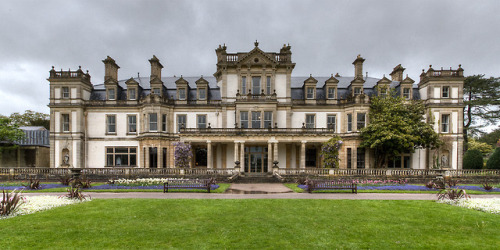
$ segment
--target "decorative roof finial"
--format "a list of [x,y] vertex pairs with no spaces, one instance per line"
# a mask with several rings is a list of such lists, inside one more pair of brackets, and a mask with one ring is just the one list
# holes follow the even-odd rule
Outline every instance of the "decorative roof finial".
[[80,71],[81,70],[81,66],[79,66]]
[[257,40],[256,40],[254,44],[256,46],[254,47],[258,47],[259,44]]

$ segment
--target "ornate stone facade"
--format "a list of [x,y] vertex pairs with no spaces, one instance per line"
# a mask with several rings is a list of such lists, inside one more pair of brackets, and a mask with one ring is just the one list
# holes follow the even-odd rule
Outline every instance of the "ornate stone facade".
[[92,85],[89,74],[79,69],[75,71],[50,70],[51,146],[51,167],[63,167],[63,155],[69,155],[68,167],[87,168],[114,167],[164,168],[174,166],[174,142],[183,141],[192,144],[194,156],[190,167],[209,168],[234,168],[236,160],[240,162],[241,170],[247,172],[270,172],[274,161],[281,168],[321,167],[320,145],[334,135],[339,135],[345,142],[341,149],[340,168],[373,168],[373,152],[360,148],[359,129],[369,123],[368,117],[370,98],[378,94],[376,90],[391,88],[406,99],[423,99],[427,108],[428,117],[447,144],[438,151],[418,150],[414,153],[404,154],[390,161],[390,167],[424,169],[438,165],[455,169],[462,167],[462,150],[463,69],[435,70],[431,67],[422,73],[418,85],[408,76],[403,79],[404,67],[397,65],[390,74],[391,79],[384,77],[380,79],[363,76],[364,59],[359,54],[354,61],[354,77],[343,77],[338,74],[327,77],[297,77],[292,75],[294,64],[290,45],[283,45],[279,52],[263,52],[256,41],[254,48],[249,52],[228,53],[225,45],[216,48],[217,70],[212,77],[165,77],[161,75],[163,67],[158,58],[151,58],[151,76],[118,80],[118,64],[109,55],[103,62],[105,66],[105,75],[103,84]]

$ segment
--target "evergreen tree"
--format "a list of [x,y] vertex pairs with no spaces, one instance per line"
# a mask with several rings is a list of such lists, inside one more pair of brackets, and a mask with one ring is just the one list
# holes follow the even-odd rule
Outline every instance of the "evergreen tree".
[[496,149],[492,155],[490,157],[487,162],[486,167],[488,169],[500,169],[500,148],[496,148]]
[[465,154],[463,160],[463,168],[466,169],[482,169],[483,167],[483,157],[482,153],[478,150],[477,150],[471,149],[473,150],[468,150]]

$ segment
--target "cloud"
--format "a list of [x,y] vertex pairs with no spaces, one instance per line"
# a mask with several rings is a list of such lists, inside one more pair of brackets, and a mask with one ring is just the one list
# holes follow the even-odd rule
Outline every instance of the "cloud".
[[499,40],[500,28],[500,5],[495,1],[469,2],[465,1],[225,1],[108,1],[94,0],[90,1],[4,1],[0,10],[0,94],[5,97],[0,100],[0,113],[22,112],[27,106],[37,110],[47,110],[48,96],[48,84],[45,80],[52,65],[59,69],[76,69],[80,64],[84,70],[89,70],[94,84],[102,83],[104,68],[101,60],[110,54],[120,67],[119,77],[123,79],[140,74],[149,76],[150,68],[148,60],[154,53],[165,67],[163,75],[211,75],[215,70],[215,49],[219,44],[226,43],[229,52],[250,51],[256,38],[261,48],[266,51],[277,51],[285,43],[290,43],[296,65],[293,75],[300,76],[306,75],[325,76],[338,72],[342,75],[353,75],[352,62],[359,53],[366,58],[364,69],[370,76],[381,77],[390,73],[393,67],[400,63],[407,69],[405,73],[417,81],[422,68],[427,68],[430,63],[436,68],[462,65],[467,75],[474,74],[498,75],[497,56],[500,52]]

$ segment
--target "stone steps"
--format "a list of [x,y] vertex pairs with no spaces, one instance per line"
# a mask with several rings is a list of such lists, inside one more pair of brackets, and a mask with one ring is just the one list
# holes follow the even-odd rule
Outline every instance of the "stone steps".
[[265,173],[245,173],[244,175],[240,175],[238,179],[234,182],[237,183],[279,183],[280,181],[271,174]]

